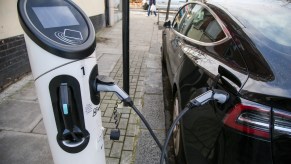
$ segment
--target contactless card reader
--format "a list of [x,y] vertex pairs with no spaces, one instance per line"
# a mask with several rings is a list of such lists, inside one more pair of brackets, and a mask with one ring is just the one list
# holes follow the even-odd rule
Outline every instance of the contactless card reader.
[[95,53],[96,42],[94,29],[90,20],[78,6],[69,0],[18,0],[18,8],[19,20],[25,32],[25,39],[31,67],[34,79],[45,127],[54,161],[54,163],[68,163],[72,164],[77,163],[84,163],[88,164],[105,163],[105,158],[101,116],[99,109],[99,96],[93,87],[93,84],[98,73],[96,62]]

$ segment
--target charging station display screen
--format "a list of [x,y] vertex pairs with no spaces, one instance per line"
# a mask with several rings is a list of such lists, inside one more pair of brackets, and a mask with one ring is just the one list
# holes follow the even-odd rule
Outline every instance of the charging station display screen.
[[71,11],[67,6],[57,6],[55,7],[32,7],[33,10],[39,20],[44,28],[50,28],[68,26],[79,25],[79,23]]

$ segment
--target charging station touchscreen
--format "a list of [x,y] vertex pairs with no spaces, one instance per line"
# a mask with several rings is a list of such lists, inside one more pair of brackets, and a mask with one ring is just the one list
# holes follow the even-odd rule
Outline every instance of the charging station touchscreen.
[[80,25],[79,23],[71,11],[67,6],[58,6],[56,7],[32,7],[32,8],[36,15],[39,20],[44,28],[48,28],[59,27],[67,26]]

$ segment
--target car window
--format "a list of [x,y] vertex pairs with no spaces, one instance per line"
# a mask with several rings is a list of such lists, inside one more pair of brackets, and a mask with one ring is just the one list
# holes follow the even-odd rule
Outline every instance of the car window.
[[175,30],[181,34],[186,36],[192,39],[207,43],[216,42],[226,37],[226,36],[221,27],[217,21],[210,12],[201,5],[199,4],[189,4],[185,6],[177,13],[177,14],[174,21],[173,22],[173,26],[174,30]]
[[224,63],[229,66],[235,69],[245,70],[246,68],[245,63],[238,49],[237,45],[233,42],[232,43],[225,47],[224,53],[220,53],[220,58],[221,56],[224,60]]
[[182,33],[190,23],[192,17],[192,13],[191,12],[195,5],[196,4],[189,4],[185,6],[181,9],[180,9],[175,18],[173,22],[173,26],[174,30],[175,30],[180,33]]
[[211,42],[215,42],[220,40],[226,37],[222,29],[215,18],[212,15],[209,11],[204,8],[195,9],[198,5],[193,9],[196,11],[192,12],[194,15],[191,24],[188,28],[185,33],[186,36],[192,39],[198,40],[202,42],[210,43]]

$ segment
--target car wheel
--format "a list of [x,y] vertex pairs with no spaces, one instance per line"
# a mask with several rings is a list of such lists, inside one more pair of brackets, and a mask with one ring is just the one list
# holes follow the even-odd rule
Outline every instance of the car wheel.
[[[183,146],[182,135],[181,122],[179,122],[176,126],[173,131],[172,138],[173,138],[174,152],[177,164],[178,163],[185,163],[185,159]],[[177,118],[181,111],[179,103],[180,102],[178,96],[176,92],[174,100],[173,109],[172,117],[173,121]]]

